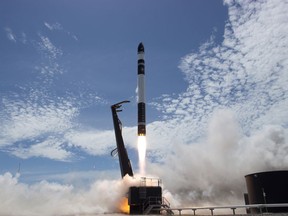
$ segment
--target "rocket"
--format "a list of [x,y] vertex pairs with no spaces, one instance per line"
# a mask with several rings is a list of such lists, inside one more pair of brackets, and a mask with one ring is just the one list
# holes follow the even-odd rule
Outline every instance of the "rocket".
[[144,47],[142,41],[138,46],[137,52],[138,54],[138,99],[138,136],[146,136],[146,123],[145,104],[145,70],[144,51]]

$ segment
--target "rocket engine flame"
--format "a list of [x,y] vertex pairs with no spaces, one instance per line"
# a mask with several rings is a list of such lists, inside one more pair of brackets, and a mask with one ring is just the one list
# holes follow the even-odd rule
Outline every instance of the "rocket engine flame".
[[145,167],[146,153],[146,149],[147,145],[146,140],[146,136],[138,136],[138,151],[139,163],[139,167],[140,171],[139,169],[141,175],[145,175]]
[[124,197],[120,200],[119,205],[118,207],[121,213],[129,214],[130,212],[130,207],[128,203],[128,198],[126,197]]

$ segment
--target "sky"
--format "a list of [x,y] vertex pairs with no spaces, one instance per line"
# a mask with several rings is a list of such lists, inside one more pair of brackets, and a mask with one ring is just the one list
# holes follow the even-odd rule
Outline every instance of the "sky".
[[[123,125],[123,136],[134,172],[138,173],[137,134],[137,46],[142,41],[145,47],[147,145],[146,174],[162,178],[164,193],[174,206],[185,206],[243,204],[243,194],[246,190],[244,176],[253,172],[288,169],[288,50],[287,1],[193,0],[124,1],[102,0],[65,0],[61,1],[3,0],[0,4],[0,159],[0,201],[4,205],[0,213],[12,215],[39,213],[56,214],[90,213],[111,211],[109,195],[101,197],[94,194],[114,194],[117,198],[132,180],[121,180],[118,159],[111,157],[110,153],[116,146],[110,106],[123,100],[131,100],[119,115]],[[55,203],[68,208],[55,207]],[[53,201],[46,202],[51,195]]]

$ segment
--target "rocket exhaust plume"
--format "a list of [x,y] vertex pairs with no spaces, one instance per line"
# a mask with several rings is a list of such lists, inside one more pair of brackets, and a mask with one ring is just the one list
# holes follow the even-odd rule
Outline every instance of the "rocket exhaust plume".
[[145,102],[145,70],[144,51],[144,47],[142,41],[138,46],[137,52],[138,54],[138,68],[137,72],[138,76],[138,150],[139,160],[140,174],[144,175],[145,173],[145,167],[146,147],[146,123]]
[[138,149],[139,165],[140,173],[141,175],[145,175],[145,166],[146,150],[146,136],[138,136]]

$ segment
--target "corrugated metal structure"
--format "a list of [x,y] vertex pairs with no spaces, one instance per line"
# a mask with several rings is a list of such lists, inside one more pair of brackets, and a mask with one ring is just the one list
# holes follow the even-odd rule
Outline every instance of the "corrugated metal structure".
[[[262,172],[250,174],[245,176],[246,183],[248,194],[248,198],[249,204],[265,204],[284,203],[288,203],[288,170],[281,170],[279,171],[274,171]],[[264,212],[276,213],[283,212],[288,212],[288,208],[280,207],[278,208],[264,208]],[[251,209],[251,213],[259,213],[260,210],[257,208],[253,208],[255,209]]]

